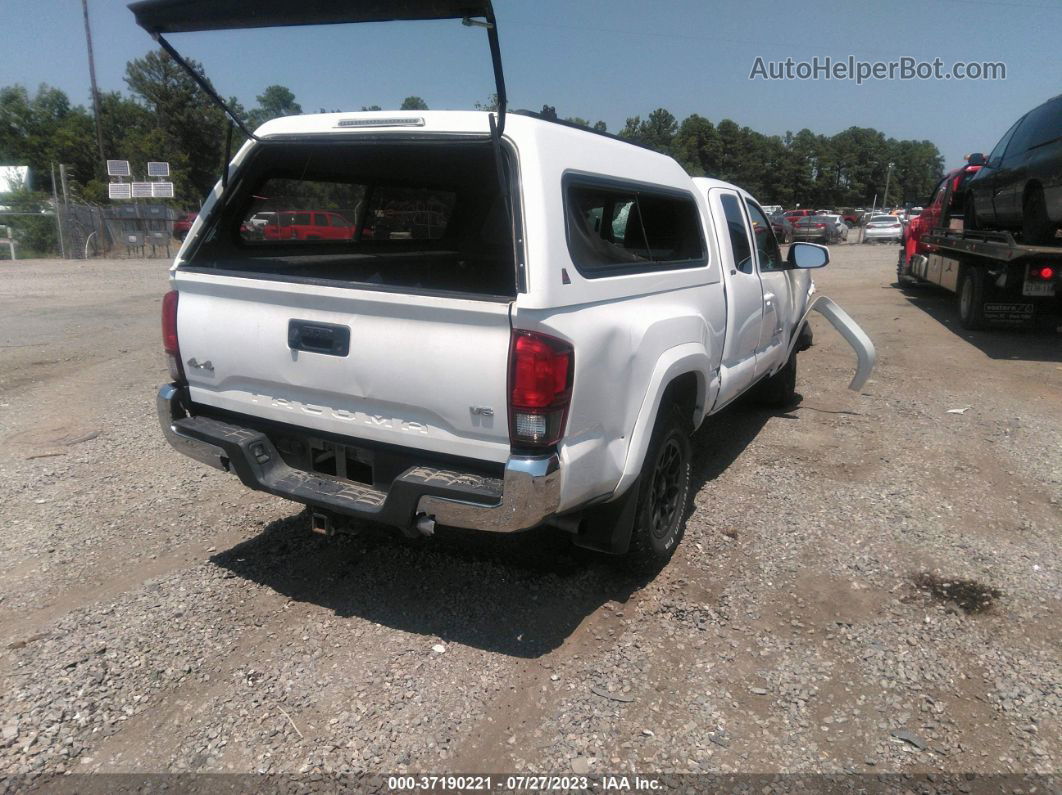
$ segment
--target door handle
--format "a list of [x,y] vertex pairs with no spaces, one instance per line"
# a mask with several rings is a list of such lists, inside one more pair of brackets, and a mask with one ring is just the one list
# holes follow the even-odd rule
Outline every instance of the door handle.
[[290,319],[288,327],[288,346],[293,350],[301,350],[314,353],[344,357],[348,355],[350,343],[350,328],[346,326],[302,320]]

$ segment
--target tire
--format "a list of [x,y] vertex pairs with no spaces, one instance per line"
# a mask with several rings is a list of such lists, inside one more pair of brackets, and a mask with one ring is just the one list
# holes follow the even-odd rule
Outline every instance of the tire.
[[628,557],[629,562],[639,569],[660,568],[670,560],[684,533],[690,494],[691,462],[690,419],[678,404],[661,409],[640,473],[638,498]]
[[779,408],[783,408],[793,405],[796,399],[797,363],[797,353],[795,349],[784,366],[778,372],[759,383],[754,389],[752,396],[755,401],[763,405]]
[[984,328],[986,324],[984,313],[985,283],[985,275],[983,269],[961,264],[957,288],[960,325],[969,330],[975,330]]
[[1028,245],[1045,245],[1050,243],[1055,236],[1056,226],[1048,217],[1042,187],[1033,187],[1028,192],[1023,203],[1022,228],[1022,234],[1023,242]]

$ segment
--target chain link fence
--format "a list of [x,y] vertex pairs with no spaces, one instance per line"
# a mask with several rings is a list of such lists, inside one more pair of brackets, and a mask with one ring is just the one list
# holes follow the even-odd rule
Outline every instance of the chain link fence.
[[180,244],[173,236],[173,224],[182,213],[170,207],[151,204],[114,204],[104,206],[80,202],[61,202],[54,206],[47,206],[35,211],[25,208],[0,210],[0,260],[46,258],[82,259],[92,257],[172,257]]

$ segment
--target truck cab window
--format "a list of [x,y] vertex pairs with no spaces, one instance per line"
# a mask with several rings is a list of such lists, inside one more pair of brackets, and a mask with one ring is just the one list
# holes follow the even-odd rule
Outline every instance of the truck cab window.
[[786,268],[781,252],[770,223],[760,208],[752,202],[745,201],[752,222],[759,266],[761,272],[779,271]]
[[746,223],[737,198],[731,194],[723,194],[720,199],[724,212],[736,268],[741,272],[751,274],[753,270],[752,252],[749,242]]

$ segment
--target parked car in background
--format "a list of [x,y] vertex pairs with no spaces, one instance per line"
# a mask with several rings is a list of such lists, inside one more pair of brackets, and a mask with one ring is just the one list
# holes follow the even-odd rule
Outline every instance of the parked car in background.
[[814,215],[814,211],[805,209],[799,209],[797,210],[791,210],[784,213],[785,217],[793,226],[802,218]]
[[764,212],[769,218],[777,214],[782,213],[784,208],[780,205],[763,205],[762,208]]
[[263,211],[254,213],[244,221],[240,228],[240,234],[244,239],[251,240],[260,240],[265,239],[264,230],[266,226],[271,224],[276,225],[278,222],[278,213],[271,211]]
[[849,230],[841,215],[837,214],[827,214],[819,217],[827,218],[834,226],[837,237],[837,241],[847,240]]
[[779,212],[769,216],[772,229],[779,243],[787,244],[793,241],[793,226],[783,213]]
[[880,242],[902,242],[904,227],[902,222],[897,216],[889,214],[878,214],[871,217],[864,228],[863,237],[863,243]]
[[198,216],[198,212],[186,212],[179,217],[173,224],[173,237],[180,241],[184,240]]
[[794,226],[793,237],[794,241],[831,243],[836,242],[840,239],[835,223],[827,216],[808,216],[798,219]]
[[987,157],[980,153],[970,155],[969,164],[985,166],[968,183],[968,196],[964,206],[965,210],[964,227],[969,230],[992,228],[1020,230],[1024,243],[1031,245],[1045,244],[1053,240],[1062,221],[1062,94],[1026,113],[1007,131]]
[[864,211],[858,208],[841,208],[840,213],[842,219],[847,226],[851,227],[859,224],[862,218]]
[[[272,241],[289,239],[302,241],[313,240],[352,240],[355,226],[340,213],[317,211],[282,211],[277,213],[261,227],[263,239]],[[247,223],[254,223],[253,218]],[[256,212],[255,216],[263,214]]]

